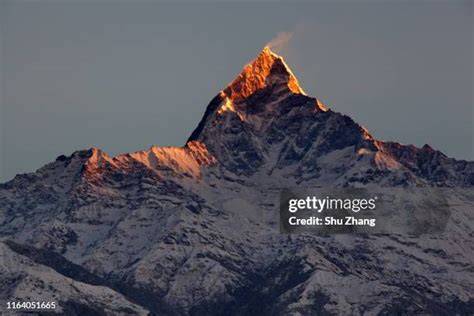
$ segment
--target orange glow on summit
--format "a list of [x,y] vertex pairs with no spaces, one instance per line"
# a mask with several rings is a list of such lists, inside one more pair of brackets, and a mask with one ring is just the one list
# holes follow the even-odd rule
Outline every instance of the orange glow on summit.
[[237,103],[257,91],[266,88],[288,89],[288,92],[306,95],[302,88],[299,85],[298,81],[289,68],[282,57],[276,54],[266,45],[255,60],[245,66],[241,72],[228,87],[223,90],[224,94],[231,100]]

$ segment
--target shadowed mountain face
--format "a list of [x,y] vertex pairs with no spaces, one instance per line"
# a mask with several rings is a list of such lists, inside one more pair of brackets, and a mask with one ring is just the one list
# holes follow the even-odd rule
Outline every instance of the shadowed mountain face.
[[[182,148],[152,147],[148,150],[112,157],[95,148],[60,157],[34,173],[22,175],[0,186],[0,269],[0,298],[4,301],[41,297],[58,303],[60,311],[70,314],[105,313],[174,315],[325,314],[470,314],[474,307],[472,257],[474,163],[452,159],[426,145],[422,148],[377,140],[349,117],[326,108],[318,99],[307,96],[281,57],[265,47],[254,61],[246,66],[238,76],[210,102],[200,123]],[[368,185],[449,187],[452,218],[442,235],[417,237],[397,236],[337,236],[281,235],[278,230],[278,202],[280,189],[299,186],[308,188],[320,186],[351,187]]]
[[[431,185],[446,186],[458,185],[467,186],[474,185],[474,164],[449,158],[427,145],[420,149],[413,146],[404,146],[397,143],[386,143],[376,140],[362,127],[348,117],[327,109],[318,99],[307,96],[290,70],[281,57],[265,48],[255,60],[244,68],[234,81],[211,101],[202,120],[188,140],[202,142],[218,161],[219,167],[234,174],[250,176],[264,168],[270,176],[276,170],[282,170],[286,167],[295,167],[284,176],[293,178],[298,182],[319,177],[327,171],[322,168],[322,160],[330,154],[336,155],[344,153],[347,163],[336,165],[340,172],[329,171],[329,175],[333,180],[349,185],[359,182],[366,183],[376,181],[383,181],[392,184],[422,183]],[[379,173],[381,178],[372,179],[374,173]]]

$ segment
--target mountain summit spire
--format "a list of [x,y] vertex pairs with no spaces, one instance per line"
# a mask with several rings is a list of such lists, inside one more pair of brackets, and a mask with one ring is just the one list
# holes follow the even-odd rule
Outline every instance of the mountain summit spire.
[[285,62],[282,57],[273,52],[268,46],[265,46],[256,58],[250,63],[246,65],[240,73],[228,87],[223,90],[224,94],[230,99],[237,102],[251,95],[255,92],[264,88],[281,89],[287,89],[292,93],[306,95],[297,80]]

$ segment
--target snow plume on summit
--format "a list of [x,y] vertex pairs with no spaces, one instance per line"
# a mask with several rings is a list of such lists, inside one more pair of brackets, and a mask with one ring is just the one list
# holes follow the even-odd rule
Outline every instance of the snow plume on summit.
[[279,51],[287,45],[291,39],[294,33],[290,32],[279,32],[276,37],[275,37],[266,44],[270,49]]

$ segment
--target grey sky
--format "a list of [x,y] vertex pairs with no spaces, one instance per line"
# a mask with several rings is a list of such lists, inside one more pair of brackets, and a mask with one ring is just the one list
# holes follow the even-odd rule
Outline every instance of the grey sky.
[[293,37],[281,51],[306,92],[319,98],[333,110],[348,114],[371,131],[376,138],[420,145],[427,143],[453,157],[474,160],[473,145],[473,9],[471,1],[429,2],[372,2],[268,3],[226,3],[166,4],[139,2],[117,2],[1,1],[0,5],[2,94],[0,138],[2,142],[0,181],[10,180],[17,173],[33,171],[61,154],[69,154],[75,150],[96,146],[112,154],[149,148],[152,144],[181,146],[198,123],[209,101],[280,31],[293,32]]

